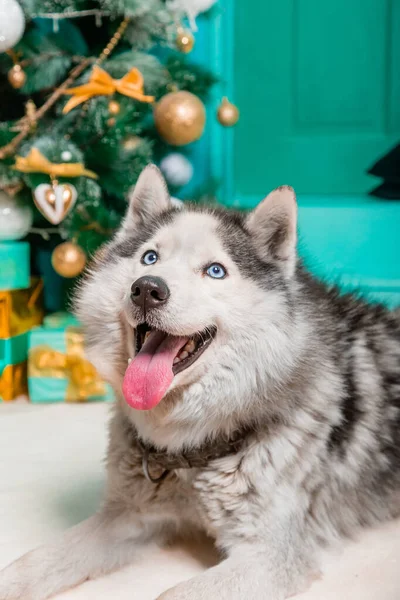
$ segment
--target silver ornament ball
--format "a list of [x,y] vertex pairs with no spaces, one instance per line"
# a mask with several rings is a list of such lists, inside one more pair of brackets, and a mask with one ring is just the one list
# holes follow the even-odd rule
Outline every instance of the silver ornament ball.
[[33,213],[32,208],[28,205],[23,204],[14,197],[12,197],[4,190],[0,190],[0,241],[4,241],[17,240],[23,238],[29,231],[32,225],[33,219]]
[[25,17],[22,9],[17,0],[0,0],[0,52],[4,52],[14,47],[21,40],[25,27]]
[[160,168],[166,179],[168,184],[175,187],[180,187],[186,185],[193,178],[193,166],[189,160],[182,154],[174,151],[163,158],[160,163]]

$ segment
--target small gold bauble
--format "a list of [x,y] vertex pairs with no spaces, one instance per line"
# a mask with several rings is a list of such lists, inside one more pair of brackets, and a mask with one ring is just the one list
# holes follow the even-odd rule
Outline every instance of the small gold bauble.
[[193,34],[189,31],[179,27],[177,33],[176,39],[175,40],[176,46],[178,50],[184,53],[190,53],[193,49],[195,41]]
[[226,127],[230,127],[235,125],[238,122],[240,113],[237,107],[233,103],[229,102],[228,98],[224,97],[218,109],[217,113],[217,117],[220,124]]
[[65,278],[73,278],[80,274],[84,269],[86,262],[86,254],[78,245],[72,242],[64,242],[55,248],[52,254],[51,260],[54,270],[60,275]]
[[107,125],[108,127],[112,127],[116,124],[116,120],[115,117],[110,117],[107,121]]
[[108,105],[108,109],[110,114],[113,115],[118,115],[121,109],[120,103],[114,100],[111,100]]
[[159,134],[165,141],[172,145],[179,146],[188,144],[200,138],[204,130],[206,118],[206,114],[204,104],[198,97],[191,93],[186,91],[178,91],[164,95],[155,106],[154,113],[155,124]]
[[8,79],[10,83],[14,89],[20,89],[25,84],[27,76],[20,65],[17,64],[12,67],[8,73]]
[[126,137],[123,141],[123,148],[128,151],[137,149],[139,145],[140,145],[142,141],[140,137],[138,136],[131,135]]

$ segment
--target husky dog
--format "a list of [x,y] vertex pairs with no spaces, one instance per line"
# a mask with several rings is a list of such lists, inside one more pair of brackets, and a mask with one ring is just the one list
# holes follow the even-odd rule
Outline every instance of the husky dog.
[[132,561],[149,540],[166,540],[177,531],[202,530],[214,538],[222,561],[204,573],[161,594],[162,600],[282,600],[304,589],[317,574],[320,550],[363,527],[400,514],[400,318],[396,313],[326,287],[305,271],[296,255],[296,200],[291,187],[274,189],[249,215],[197,206],[173,207],[160,172],[151,165],[140,175],[121,228],[82,285],[77,300],[78,314],[86,328],[89,356],[103,376],[112,383],[118,398],[111,424],[108,457],[108,477],[103,508],[95,515],[67,532],[57,543],[30,552],[0,573],[0,600],[43,600],[56,593]]

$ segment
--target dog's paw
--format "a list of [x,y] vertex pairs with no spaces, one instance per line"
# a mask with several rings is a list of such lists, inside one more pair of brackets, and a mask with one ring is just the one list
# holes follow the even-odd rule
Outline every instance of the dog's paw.
[[267,587],[264,580],[256,582],[247,572],[238,573],[236,569],[220,570],[213,569],[203,574],[183,582],[161,594],[156,600],[208,600],[212,599],[221,600],[266,600],[274,600],[281,599],[283,595]]
[[[183,582],[174,587],[169,589],[160,595],[156,600],[209,600],[214,597],[210,588],[210,586],[202,584],[199,577],[191,580]],[[233,596],[231,600],[235,600]]]
[[14,563],[0,571],[0,600],[36,600],[32,594],[29,583],[24,575],[20,571],[16,563]]
[[157,600],[188,600],[189,598],[193,598],[193,600],[198,600],[198,598],[192,595],[188,596],[187,592],[181,584],[164,592],[159,596],[158,596]]
[[51,596],[52,589],[48,584],[52,571],[51,566],[46,560],[45,556],[39,548],[24,555],[0,571],[0,600],[45,600]]

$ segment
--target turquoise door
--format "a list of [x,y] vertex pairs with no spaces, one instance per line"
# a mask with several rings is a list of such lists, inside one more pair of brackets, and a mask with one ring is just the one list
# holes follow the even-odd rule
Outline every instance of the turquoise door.
[[233,130],[222,129],[213,118],[208,127],[208,146],[215,174],[221,181],[219,199],[225,204],[242,208],[252,207],[272,189],[283,184],[292,184],[298,196],[301,244],[301,251],[315,272],[330,280],[360,287],[372,296],[394,304],[400,303],[400,202],[381,201],[366,195],[379,182],[367,174],[368,167],[392,146],[400,141],[400,0],[221,0],[208,22],[209,38],[203,50],[208,62],[219,74],[222,82],[214,97],[214,109],[223,94],[228,95],[240,108],[240,121]]
[[242,118],[236,133],[234,160],[237,193],[246,195],[259,193],[261,187],[272,188],[289,181],[300,194],[359,194],[369,190],[374,181],[365,173],[370,164],[400,138],[400,2],[388,0],[339,0],[324,2],[320,0],[238,0],[234,9],[234,96],[242,111]]

